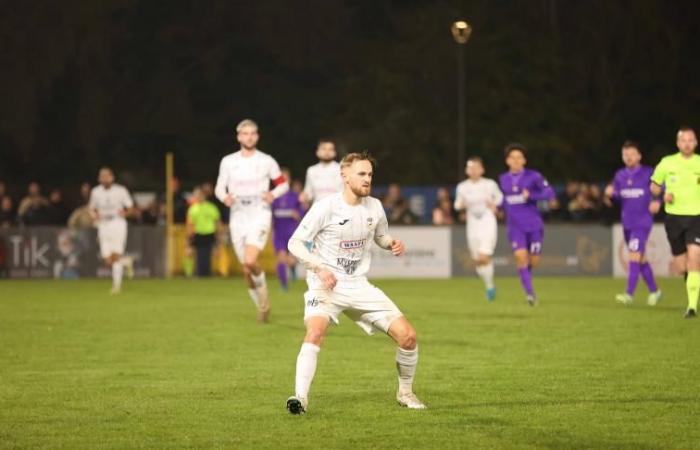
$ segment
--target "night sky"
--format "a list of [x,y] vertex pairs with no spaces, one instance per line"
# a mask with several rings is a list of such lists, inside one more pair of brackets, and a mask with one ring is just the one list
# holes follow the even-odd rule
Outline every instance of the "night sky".
[[619,164],[619,146],[628,137],[640,141],[647,163],[656,163],[663,154],[674,151],[675,132],[680,124],[700,127],[698,2],[653,0],[605,1],[524,0],[520,1],[281,1],[119,1],[2,1],[0,20],[0,93],[0,179],[22,187],[32,178],[58,186],[94,179],[101,164],[111,165],[131,188],[159,187],[165,151],[175,152],[177,173],[188,184],[215,179],[220,157],[237,149],[234,128],[246,116],[259,122],[262,137],[259,147],[300,176],[311,162],[318,137],[336,138],[340,152],[370,149],[379,160],[378,183],[396,181],[407,184],[447,184],[457,182],[457,51],[448,27],[459,17],[470,22],[474,31],[466,47],[467,153],[483,156],[491,176],[502,170],[502,147],[511,140],[521,141],[531,150],[530,162],[555,182],[573,178],[594,181],[607,180]]

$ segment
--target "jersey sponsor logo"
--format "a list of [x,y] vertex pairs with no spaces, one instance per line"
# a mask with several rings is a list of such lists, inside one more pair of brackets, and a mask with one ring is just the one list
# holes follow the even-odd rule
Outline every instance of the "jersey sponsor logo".
[[366,240],[364,239],[360,239],[358,240],[345,240],[340,242],[339,245],[340,248],[345,250],[349,250],[358,249],[364,247]]
[[507,203],[513,205],[526,203],[526,200],[522,194],[519,194],[515,195],[507,195],[505,198]]
[[337,266],[341,267],[348,275],[352,275],[356,270],[361,260],[352,260],[345,258],[337,258]]
[[645,190],[641,188],[628,188],[630,189],[625,188],[627,189],[622,189],[620,193],[621,197],[627,199],[631,199],[643,197],[645,194]]
[[349,219],[344,219],[338,223],[338,225],[342,225],[341,226],[349,222],[351,220]]

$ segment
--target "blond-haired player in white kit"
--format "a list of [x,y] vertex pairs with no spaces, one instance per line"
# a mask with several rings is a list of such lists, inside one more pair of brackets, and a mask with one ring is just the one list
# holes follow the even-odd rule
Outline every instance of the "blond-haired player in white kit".
[[304,188],[300,196],[300,200],[307,205],[320,200],[325,197],[343,191],[343,181],[340,172],[340,165],[335,159],[337,155],[334,141],[324,138],[319,140],[316,153],[319,162],[307,169]]
[[133,206],[133,201],[127,189],[123,186],[115,183],[115,177],[112,170],[106,166],[99,170],[98,179],[99,184],[92,189],[88,205],[91,214],[97,225],[100,250],[101,255],[106,265],[110,267],[112,272],[112,285],[111,294],[120,294],[125,267],[128,272],[133,273],[132,259],[124,255],[127,237],[127,223],[126,218]]
[[[397,401],[403,406],[414,409],[424,409],[425,405],[413,394],[412,386],[418,358],[416,332],[394,303],[379,289],[368,282],[366,276],[370,266],[370,248],[373,243],[397,256],[404,255],[404,242],[389,235],[387,220],[381,202],[369,196],[375,163],[368,154],[352,153],[344,157],[341,163],[341,171],[344,183],[344,192],[331,195],[313,204],[288,243],[289,250],[306,266],[308,290],[304,295],[305,305],[304,321],[307,330],[297,359],[295,387],[295,395],[287,399],[287,408],[291,414],[301,414],[307,411],[309,390],[316,370],[318,354],[330,324],[338,322],[340,313],[344,313],[369,334],[376,328],[389,335],[398,345],[396,356],[398,379]],[[309,242],[314,243],[311,252],[307,246]]]
[[[238,259],[242,264],[245,278],[248,285],[248,292],[258,311],[258,321],[267,322],[270,310],[269,296],[264,272],[258,262],[259,256],[267,241],[271,226],[271,203],[289,189],[289,184],[282,174],[278,164],[272,156],[262,152],[256,148],[259,137],[257,124],[251,120],[247,119],[239,123],[236,129],[240,150],[226,156],[221,160],[218,178],[215,189],[215,194],[222,203],[231,208],[230,221],[231,240]],[[271,181],[274,187],[270,190]]]
[[486,287],[486,295],[489,302],[495,300],[496,292],[494,281],[494,269],[492,258],[497,242],[497,224],[496,213],[503,200],[503,194],[494,180],[482,177],[485,171],[482,159],[478,157],[470,157],[467,162],[465,171],[468,178],[457,185],[454,206],[456,210],[466,210],[466,228],[467,242],[471,256],[476,265],[476,272],[483,281]]

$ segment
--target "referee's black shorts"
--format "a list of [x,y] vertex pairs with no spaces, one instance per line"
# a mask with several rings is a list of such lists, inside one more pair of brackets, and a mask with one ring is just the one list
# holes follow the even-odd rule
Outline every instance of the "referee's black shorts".
[[673,256],[681,255],[686,253],[687,244],[693,244],[700,245],[700,216],[673,215],[667,214],[665,218],[665,228]]

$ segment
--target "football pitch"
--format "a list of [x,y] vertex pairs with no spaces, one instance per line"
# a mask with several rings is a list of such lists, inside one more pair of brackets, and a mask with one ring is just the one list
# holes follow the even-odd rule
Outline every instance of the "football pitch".
[[375,280],[400,307],[418,330],[420,353],[415,392],[430,408],[424,411],[403,410],[395,402],[394,345],[383,335],[367,336],[346,317],[331,332],[321,354],[306,416],[289,416],[283,405],[293,390],[295,362],[303,332],[301,320],[303,283],[298,281],[286,295],[271,281],[273,308],[270,325],[257,325],[252,305],[240,280],[155,280],[126,282],[122,296],[109,296],[109,281],[0,281],[0,448],[272,448],[525,448],[627,448],[631,449],[696,448],[700,445],[698,377],[700,373],[700,319],[684,321],[685,290],[681,279],[661,280],[664,298],[657,307],[646,307],[646,290],[640,285],[634,306],[615,305],[612,297],[624,287],[624,281],[601,278],[535,278],[541,304],[533,309],[526,306],[516,278],[501,278],[497,302],[488,305],[477,279],[434,281]]

